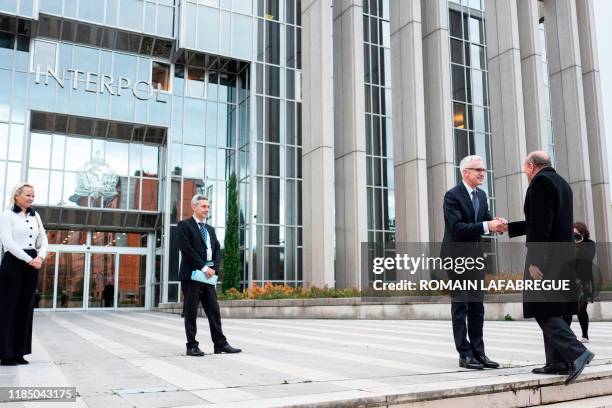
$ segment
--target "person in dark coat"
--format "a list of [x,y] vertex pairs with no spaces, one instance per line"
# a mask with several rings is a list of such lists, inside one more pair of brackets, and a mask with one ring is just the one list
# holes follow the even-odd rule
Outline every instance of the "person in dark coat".
[[[525,221],[508,223],[508,231],[510,238],[526,234],[527,252],[525,267],[525,280],[558,280],[564,277],[573,253],[566,260],[564,255],[573,241],[573,199],[571,187],[552,167],[550,157],[547,153],[540,151],[529,153],[525,161],[523,169],[529,182],[524,205]],[[554,295],[542,291],[524,294],[523,310],[525,318],[535,318],[543,333],[546,359],[546,366],[532,370],[537,374],[569,374],[564,383],[568,384],[574,381],[594,356],[576,337],[563,317],[575,307],[575,302],[567,302]]]
[[[507,222],[492,217],[489,211],[486,192],[477,187],[483,183],[486,172],[482,158],[478,156],[467,156],[459,162],[463,181],[446,192],[443,205],[445,222],[445,231],[439,257],[456,259],[462,257],[476,258],[482,257],[481,238],[483,234],[505,231]],[[459,367],[471,369],[498,368],[499,364],[486,357],[483,337],[484,309],[482,298],[482,291],[456,291],[451,294],[451,310],[453,334],[456,349],[459,354]],[[450,280],[477,281],[484,279],[484,271],[473,270],[465,271],[456,268],[447,270]]]
[[[576,282],[577,295],[576,312],[582,332],[582,338],[581,340],[584,344],[589,342],[588,330],[589,322],[589,317],[587,311],[588,303],[594,301],[594,290],[593,263],[596,253],[596,247],[595,242],[590,239],[590,233],[588,227],[582,222],[575,222],[573,227],[574,231],[574,240],[576,243],[576,258],[573,262]],[[563,316],[566,322],[571,325],[573,314],[567,313]]]
[[214,228],[206,223],[209,211],[209,203],[208,198],[197,193],[191,200],[192,216],[177,223],[178,237],[178,246],[182,255],[179,270],[179,277],[184,297],[184,305],[183,309],[185,329],[187,341],[186,346],[186,356],[204,356],[204,352],[199,349],[199,343],[196,339],[198,305],[201,304],[208,319],[211,336],[214,344],[214,353],[238,353],[242,350],[230,346],[222,330],[221,315],[216,293],[215,286],[190,279],[193,271],[200,270],[210,278],[219,271],[221,262],[221,248]]

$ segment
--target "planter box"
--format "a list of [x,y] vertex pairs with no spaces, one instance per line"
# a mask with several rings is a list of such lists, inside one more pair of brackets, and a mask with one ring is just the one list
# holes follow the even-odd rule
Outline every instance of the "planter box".
[[[305,299],[251,300],[240,300],[220,301],[222,318],[319,319],[367,319],[378,320],[382,319],[399,320],[450,320],[450,298],[445,296],[428,297],[420,296],[412,297],[378,298],[327,298]],[[494,294],[485,296],[485,315],[487,320],[504,320],[507,314],[515,320],[522,320],[522,296],[518,294]],[[606,293],[600,296],[601,300],[589,305],[588,310],[591,321],[612,321],[612,294]],[[180,314],[182,310],[182,303],[160,303],[157,310],[161,312]],[[201,307],[199,313],[203,315]]]

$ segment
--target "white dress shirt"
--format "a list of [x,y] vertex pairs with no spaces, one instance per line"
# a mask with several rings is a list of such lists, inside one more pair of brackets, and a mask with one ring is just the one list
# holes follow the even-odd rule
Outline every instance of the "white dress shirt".
[[[206,242],[205,242],[207,249],[206,259],[204,261],[206,262],[212,259],[212,249],[210,239],[210,232],[206,230],[207,234],[206,235]],[[207,224],[203,221],[205,220],[199,220],[194,214],[193,217],[194,219],[198,225],[198,229],[200,227],[199,223],[202,223]],[[201,270],[205,273],[206,273],[209,268],[206,264]],[[204,228],[206,228],[205,225]]]
[[[48,242],[45,230],[40,218],[34,210],[28,209],[25,215],[18,206],[13,209],[6,209],[0,216],[0,237],[4,250],[12,254],[19,259],[27,263],[31,262],[34,259],[23,250],[26,249],[36,249],[38,253],[37,257],[46,258],[48,248]],[[40,233],[41,238],[40,241],[40,248],[36,248],[36,241]]]
[[[467,190],[468,194],[470,198],[470,202],[472,199],[472,192],[476,190],[475,188],[472,188],[465,183],[465,181],[463,181],[463,184]],[[482,223],[484,231],[484,234],[489,234],[488,222],[487,221],[483,221]],[[478,203],[481,205],[482,205],[482,203]],[[477,213],[475,216],[477,217]]]

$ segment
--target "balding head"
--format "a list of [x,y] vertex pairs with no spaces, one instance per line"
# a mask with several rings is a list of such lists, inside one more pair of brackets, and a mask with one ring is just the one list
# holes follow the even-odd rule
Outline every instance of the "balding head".
[[543,151],[535,151],[528,154],[526,161],[530,163],[539,168],[545,167],[549,167],[552,165],[550,155]]
[[537,173],[542,169],[546,167],[550,167],[552,165],[550,155],[543,151],[535,151],[528,154],[525,160],[524,165],[524,172],[530,182]]

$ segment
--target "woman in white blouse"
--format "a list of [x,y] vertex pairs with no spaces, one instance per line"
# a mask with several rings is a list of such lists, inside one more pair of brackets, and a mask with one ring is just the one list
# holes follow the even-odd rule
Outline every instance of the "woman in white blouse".
[[47,237],[40,216],[31,208],[34,200],[34,190],[32,185],[27,183],[20,183],[13,190],[9,206],[0,216],[0,237],[3,247],[3,256],[0,265],[0,365],[6,365],[29,364],[23,357],[31,353],[32,326],[34,302],[34,296],[38,279],[38,271],[42,266],[47,253]]

